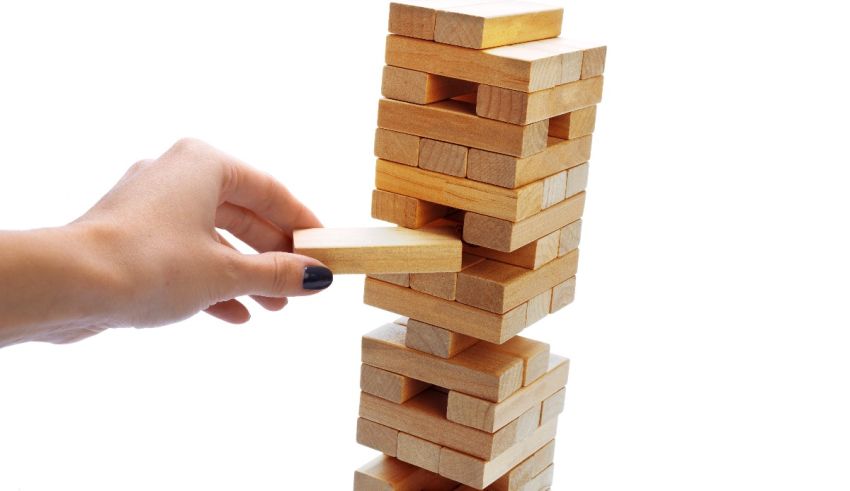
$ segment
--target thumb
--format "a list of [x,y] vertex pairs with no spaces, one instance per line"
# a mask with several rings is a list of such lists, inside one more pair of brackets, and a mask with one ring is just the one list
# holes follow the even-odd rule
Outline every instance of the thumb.
[[236,259],[240,273],[236,287],[238,296],[245,295],[257,295],[275,298],[309,295],[326,288],[333,282],[333,275],[331,270],[324,266],[320,261],[303,255],[281,252],[267,252],[262,254],[250,255],[241,255]]

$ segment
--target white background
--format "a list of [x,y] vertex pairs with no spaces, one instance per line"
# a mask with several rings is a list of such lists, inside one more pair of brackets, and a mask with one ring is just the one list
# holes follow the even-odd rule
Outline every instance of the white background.
[[[564,32],[610,45],[605,98],[599,110],[576,304],[525,331],[573,360],[567,407],[559,431],[555,489],[749,490],[754,489],[846,490],[850,485],[850,371],[848,323],[848,121],[847,18],[833,1],[716,2],[569,0]],[[278,176],[330,226],[368,225],[373,173],[372,144],[388,11],[384,2],[146,2],[2,2],[0,12],[0,229],[60,225],[83,213],[136,160],[156,156],[181,136],[198,136]],[[0,350],[0,490],[29,490],[350,489],[352,471],[375,453],[355,444],[360,335],[395,316],[361,305],[362,277],[339,277],[328,293],[292,301],[282,314],[269,314],[255,308],[252,324],[233,328],[202,315],[171,328],[112,331],[73,346],[22,345]]]

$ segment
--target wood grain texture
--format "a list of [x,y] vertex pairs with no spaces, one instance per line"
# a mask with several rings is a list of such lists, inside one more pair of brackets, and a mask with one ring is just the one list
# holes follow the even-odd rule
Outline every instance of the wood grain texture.
[[406,324],[407,328],[405,343],[407,347],[446,359],[451,358],[477,343],[478,339],[460,334],[423,322],[413,319],[409,319]]
[[527,92],[537,91],[578,80],[581,76],[583,54],[581,49],[560,38],[518,44],[482,50],[471,49],[402,36],[389,35],[386,44],[386,64],[489,85]]
[[528,386],[546,373],[548,368],[550,356],[550,346],[546,343],[542,342],[520,336],[516,336],[500,345],[487,343],[490,348],[507,354],[519,358],[523,361],[523,386]]
[[536,270],[555,259],[558,255],[561,235],[562,231],[555,231],[535,241],[512,252],[507,253],[484,247],[476,246],[469,244],[464,244],[464,251],[474,255],[486,258],[532,270]]
[[400,286],[405,287],[410,287],[410,275],[407,273],[388,273],[386,274],[370,274],[366,276],[373,278]]
[[580,219],[562,228],[559,232],[559,238],[558,255],[559,257],[565,255],[578,247],[580,242],[581,234],[582,221]]
[[570,224],[581,218],[583,213],[586,193],[582,192],[532,216],[519,222],[513,222],[476,213],[468,212],[464,214],[463,238],[465,242],[504,252],[511,252]]
[[354,477],[354,491],[451,491],[456,488],[457,483],[434,473],[400,461],[392,457],[380,455],[357,470]]
[[572,140],[562,140],[555,138],[549,138],[547,147],[540,153],[524,158],[520,158],[493,152],[471,148],[468,155],[467,164],[467,178],[511,189],[526,185],[588,161],[590,157],[592,140],[588,136]]
[[587,187],[588,182],[589,164],[585,163],[567,170],[565,193],[566,197],[574,196],[580,192],[584,191]]
[[418,166],[420,146],[420,137],[404,133],[378,128],[375,135],[374,153],[377,157],[388,160],[413,166]]
[[444,9],[471,3],[475,3],[475,0],[407,0],[402,2],[391,2],[389,8],[389,19],[388,28],[389,32],[403,36],[429,40],[433,40],[435,28],[437,10]]
[[603,75],[604,71],[607,52],[607,47],[603,45],[598,45],[590,47],[586,44],[583,50],[583,54],[581,74],[581,79],[587,79]]
[[571,140],[592,134],[595,129],[595,125],[597,109],[596,104],[588,107],[550,118],[549,123],[549,136],[561,139]]
[[415,465],[435,473],[439,473],[439,461],[441,446],[427,440],[405,433],[398,433],[397,450],[397,458],[402,461]]
[[496,314],[456,302],[449,301],[370,278],[366,278],[364,292],[364,304],[393,312],[462,334],[495,343],[503,343],[524,329],[527,315],[527,305],[522,305],[502,315]]
[[482,49],[515,44],[560,36],[563,17],[563,9],[534,3],[513,0],[509,1],[489,2],[447,8],[436,12],[434,40],[443,43],[477,49]]
[[520,488],[520,491],[536,491],[549,490],[553,484],[554,480],[554,464],[550,464],[546,469],[536,476],[530,481]]
[[536,406],[565,386],[568,380],[569,366],[569,360],[556,355],[550,354],[547,372],[535,382],[519,390],[510,397],[500,403],[495,403],[454,391],[449,392],[447,411],[447,418],[452,421],[488,432],[494,432],[517,418],[531,408]]
[[527,326],[530,326],[543,318],[551,312],[552,288],[537,295],[528,301],[527,306],[527,318],[526,322]]
[[602,97],[603,76],[575,81],[548,89],[530,93],[481,84],[477,92],[476,114],[482,117],[519,125],[526,125],[545,120],[599,103]]
[[574,277],[554,287],[552,291],[552,295],[550,313],[553,313],[565,307],[574,301],[576,286],[576,278]]
[[415,230],[398,227],[375,227],[371,228],[320,228],[296,230],[293,235],[294,252],[318,259],[336,274],[359,273],[436,272],[449,271],[459,271],[461,267],[462,246],[453,229],[426,228]]
[[376,219],[386,221],[406,228],[419,229],[446,215],[451,210],[447,207],[416,198],[380,190],[373,190],[372,199],[372,217]]
[[478,88],[475,83],[398,67],[384,66],[383,73],[381,94],[387,98],[418,104],[426,104],[448,99],[466,94],[474,94]]
[[546,148],[548,135],[548,119],[522,126],[476,116],[474,105],[454,100],[448,100],[422,105],[389,99],[381,99],[379,103],[378,126],[385,129],[419,136],[441,141],[522,157],[528,156],[539,152]]
[[419,163],[419,167],[427,170],[459,177],[466,177],[468,147],[429,139],[423,137],[420,154]]
[[[503,476],[496,480],[492,485],[488,487],[488,491],[524,491],[523,488],[537,476],[548,468],[553,463],[555,454],[555,440],[552,440],[543,447]],[[546,488],[537,488],[538,491]]]
[[383,160],[377,160],[375,183],[377,189],[416,198],[449,207],[478,213],[510,221],[517,221],[540,213],[543,188],[542,182],[535,182],[516,189],[507,189],[492,185],[411,167]]
[[523,360],[510,354],[498,351],[487,345],[475,345],[449,359],[441,358],[409,348],[405,344],[406,327],[394,323],[385,325],[363,336],[362,341],[362,359],[363,363],[406,376],[411,378],[496,402],[503,400],[522,386],[523,370]]
[[562,413],[565,407],[565,401],[566,389],[564,388],[543,401],[541,413],[541,424],[550,421]]
[[[457,280],[457,273],[453,272],[446,272],[442,273],[415,273],[410,275],[410,286],[412,289],[448,300],[455,300]],[[471,254],[463,253],[462,258],[461,271],[483,261],[483,258]]]
[[543,182],[543,192],[541,204],[541,209],[546,209],[562,201],[566,198],[567,182],[567,171],[563,171],[559,173],[545,178]]
[[431,384],[395,373],[384,370],[370,365],[362,364],[361,369],[360,387],[362,391],[385,399],[394,403],[400,404],[429,388]]
[[356,441],[360,444],[379,451],[387,455],[395,457],[397,453],[397,445],[399,437],[398,430],[378,424],[363,418],[358,418],[357,424]]

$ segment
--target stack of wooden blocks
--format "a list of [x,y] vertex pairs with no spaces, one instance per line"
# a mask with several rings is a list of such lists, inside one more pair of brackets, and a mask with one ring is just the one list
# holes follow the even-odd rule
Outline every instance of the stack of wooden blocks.
[[[605,47],[561,38],[562,9],[519,1],[391,3],[388,39],[375,145],[377,158],[376,187],[372,199],[372,216],[409,229],[440,230],[462,236],[462,264],[443,272],[372,274],[365,281],[365,303],[404,316],[365,335],[362,341],[361,403],[357,431],[357,441],[384,454],[355,472],[355,490],[547,490],[552,486],[554,443],[558,416],[563,408],[569,361],[551,353],[548,344],[516,335],[526,327],[569,304],[574,297],[579,241],[596,105],[601,100]],[[407,271],[420,271],[412,261]]]

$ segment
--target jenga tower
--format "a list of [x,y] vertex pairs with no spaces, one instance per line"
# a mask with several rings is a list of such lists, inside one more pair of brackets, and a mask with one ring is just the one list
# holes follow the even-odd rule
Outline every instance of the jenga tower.
[[[309,236],[295,237],[302,252],[333,263],[334,272],[368,272],[365,284],[365,303],[404,316],[365,335],[362,341],[361,401],[357,429],[357,441],[384,454],[355,472],[354,491],[545,490],[552,486],[554,446],[558,416],[563,408],[569,361],[552,353],[546,343],[518,336],[524,328],[569,304],[574,297],[579,241],[596,104],[600,101],[606,48],[560,38],[563,9],[519,1],[421,1],[391,4],[375,150],[378,160],[372,202],[372,217],[402,226],[375,232],[314,231],[319,239],[310,247]],[[346,249],[328,255],[322,247]]]

